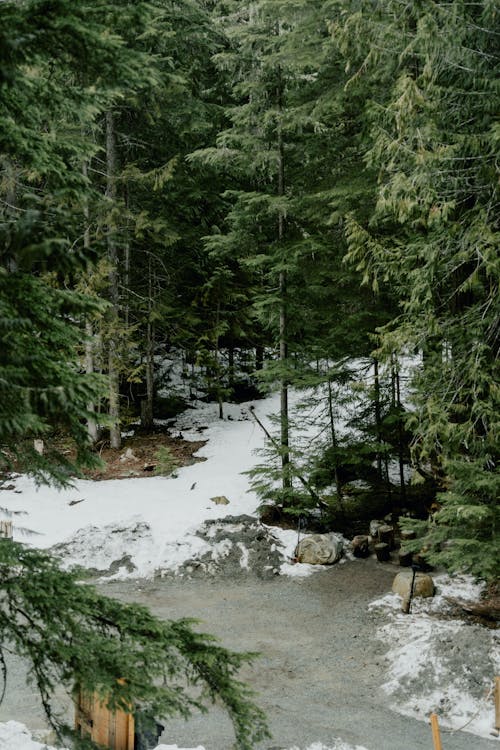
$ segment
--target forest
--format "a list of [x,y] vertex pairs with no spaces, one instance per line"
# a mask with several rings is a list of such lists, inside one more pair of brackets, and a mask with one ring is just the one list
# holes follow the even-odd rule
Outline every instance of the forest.
[[[0,3],[0,480],[14,470],[63,486],[81,471],[98,465],[101,445],[120,450],[122,432],[136,420],[145,433],[190,405],[188,393],[219,403],[249,401],[278,388],[281,407],[267,455],[253,472],[263,517],[273,522],[355,530],[358,520],[393,513],[418,535],[408,546],[430,563],[492,582],[498,574],[500,560],[498,495],[499,196],[498,192],[499,12],[494,1],[316,0],[78,0],[5,0]],[[160,635],[169,650],[179,644],[196,675],[222,696],[239,723],[241,748],[261,719],[243,713],[245,694],[227,692],[226,676],[238,660],[199,642],[181,628]],[[59,580],[49,560],[14,546],[2,549],[1,565],[13,608],[20,591],[9,588],[10,573],[19,563]],[[303,392],[303,424],[313,404],[328,424],[319,441],[304,446],[288,400]],[[84,618],[91,616],[90,594],[74,594],[70,578],[56,583]],[[169,392],[161,363],[176,358],[186,388]],[[138,612],[128,649],[142,648],[152,623]],[[129,685],[157,707],[170,696],[151,695],[140,683],[139,651]],[[123,615],[111,610],[101,623],[88,623],[89,634]],[[37,649],[21,629],[13,634],[19,648]],[[93,685],[96,677],[79,661],[80,679]],[[75,445],[74,458],[61,448],[61,434]],[[348,427],[339,430],[338,415],[349,405]],[[155,661],[159,642],[143,658]],[[0,624],[3,633],[13,624],[7,616]]]

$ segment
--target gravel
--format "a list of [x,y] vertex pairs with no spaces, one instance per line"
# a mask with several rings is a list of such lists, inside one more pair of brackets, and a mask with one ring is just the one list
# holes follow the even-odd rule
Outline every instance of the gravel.
[[[225,646],[234,650],[257,651],[262,655],[241,674],[257,694],[257,702],[267,713],[273,738],[261,744],[257,750],[280,750],[292,747],[304,748],[315,742],[334,745],[335,738],[373,750],[414,750],[432,748],[431,728],[424,722],[401,716],[390,709],[390,698],[379,688],[385,677],[385,653],[389,645],[375,639],[375,632],[384,619],[380,610],[367,610],[368,602],[388,592],[397,569],[391,564],[380,564],[371,558],[338,564],[306,578],[239,576],[234,580],[228,577],[200,576],[106,583],[99,586],[102,592],[121,600],[141,603],[163,618],[194,617],[200,621],[200,629],[216,634]],[[195,715],[188,721],[170,720],[162,737],[164,744],[176,743],[181,747],[203,746],[208,750],[231,750],[233,742],[232,729],[222,710],[215,706],[207,715]],[[0,721],[16,719],[35,729],[42,728],[41,710],[34,703],[33,691],[23,686],[19,660],[14,660],[14,679],[0,712]],[[448,750],[493,750],[494,742],[461,732],[443,733],[443,746]]]

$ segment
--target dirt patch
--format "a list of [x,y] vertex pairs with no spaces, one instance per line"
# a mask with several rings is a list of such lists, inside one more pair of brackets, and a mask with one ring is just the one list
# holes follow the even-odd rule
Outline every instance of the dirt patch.
[[[206,444],[207,440],[193,441],[184,440],[181,433],[172,436],[162,428],[150,433],[138,432],[123,438],[121,449],[112,449],[107,441],[100,441],[96,446],[96,451],[103,462],[103,466],[93,470],[84,469],[82,473],[85,478],[94,480],[123,479],[134,477],[142,477],[155,476],[159,474],[169,475],[178,468],[207,460],[202,457],[197,457],[193,455]],[[76,450],[68,438],[58,438],[53,441],[57,448],[73,462],[76,458]]]
[[283,552],[280,552],[280,545],[274,537],[271,530],[263,526],[256,518],[246,515],[241,515],[206,521],[195,533],[210,546],[209,550],[184,563],[173,575],[191,578],[212,577],[236,579],[250,575],[263,579],[270,578],[279,575],[280,567],[284,560]]
[[[105,445],[100,451],[100,457],[105,463],[105,468],[87,473],[87,477],[96,480],[115,479],[173,473],[177,468],[205,460],[207,459],[193,456],[207,441],[187,441],[180,437],[172,437],[164,433],[153,433],[151,434],[138,434],[124,439],[121,449],[117,450]],[[162,456],[162,449],[167,452],[163,454],[171,456],[171,462],[165,462]]]

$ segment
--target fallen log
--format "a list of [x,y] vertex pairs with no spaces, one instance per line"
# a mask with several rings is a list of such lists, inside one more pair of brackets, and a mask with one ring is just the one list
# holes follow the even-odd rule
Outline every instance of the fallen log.
[[445,597],[446,601],[458,607],[467,613],[473,615],[496,621],[500,621],[500,599],[489,600],[482,602],[471,602],[451,597]]

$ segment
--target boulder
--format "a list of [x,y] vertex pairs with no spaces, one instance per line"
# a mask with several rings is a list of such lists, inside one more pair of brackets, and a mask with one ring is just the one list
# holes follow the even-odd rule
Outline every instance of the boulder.
[[362,558],[369,556],[369,540],[368,536],[364,535],[356,535],[352,540],[351,544],[353,553],[355,557]]
[[217,505],[228,505],[230,502],[226,496],[215,496],[210,498],[210,501]]
[[335,534],[314,534],[305,537],[299,542],[295,550],[295,557],[298,562],[312,564],[332,564],[338,561],[341,557],[343,548],[342,541]]
[[[413,588],[413,597],[432,597],[434,594],[434,583],[432,577],[425,573],[416,572]],[[392,591],[400,595],[403,600],[409,599],[413,575],[413,570],[399,572],[395,578],[392,587]]]

